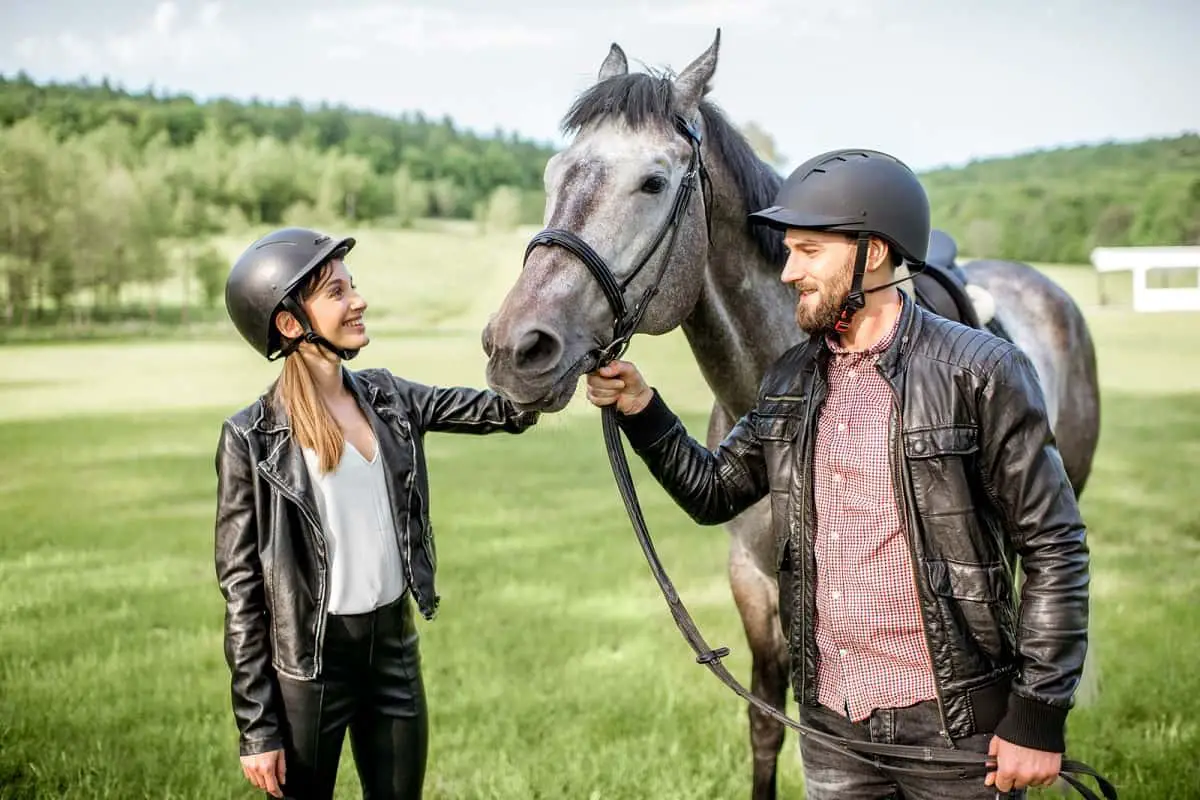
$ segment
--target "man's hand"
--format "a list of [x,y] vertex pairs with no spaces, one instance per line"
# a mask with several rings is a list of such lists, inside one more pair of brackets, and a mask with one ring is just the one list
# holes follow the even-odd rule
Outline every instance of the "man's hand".
[[286,771],[284,751],[280,749],[253,755],[241,757],[241,762],[244,773],[250,783],[276,797],[284,797],[279,785],[286,783]]
[[595,405],[601,407],[615,404],[620,413],[628,415],[636,414],[645,408],[653,398],[653,391],[645,382],[635,365],[631,363],[617,360],[612,362],[589,374],[587,378],[587,398]]
[[985,785],[994,786],[1000,792],[1023,789],[1030,786],[1050,786],[1055,782],[1061,770],[1062,754],[1031,749],[1010,743],[994,735],[989,743],[989,755],[996,759],[996,769],[986,775]]

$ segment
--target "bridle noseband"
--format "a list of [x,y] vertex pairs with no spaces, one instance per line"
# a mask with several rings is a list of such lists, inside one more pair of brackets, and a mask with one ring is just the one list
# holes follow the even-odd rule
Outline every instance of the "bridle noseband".
[[[710,183],[701,152],[701,136],[698,129],[676,113],[673,118],[675,129],[686,138],[692,147],[688,167],[680,183],[668,218],[634,268],[621,281],[594,248],[576,234],[563,228],[546,228],[532,237],[525,251],[523,265],[527,262],[534,249],[543,245],[555,245],[566,249],[582,262],[603,292],[614,316],[613,335],[609,343],[592,351],[598,367],[620,357],[634,334],[650,303],[657,293],[674,249],[680,225],[698,181],[706,194]],[[667,248],[660,262],[654,280],[631,309],[625,302],[625,291],[659,249],[669,232]],[[708,198],[704,202],[707,230],[711,233]]]

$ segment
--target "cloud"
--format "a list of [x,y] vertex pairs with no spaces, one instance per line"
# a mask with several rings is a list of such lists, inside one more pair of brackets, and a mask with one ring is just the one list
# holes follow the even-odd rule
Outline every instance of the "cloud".
[[708,28],[744,26],[761,27],[770,26],[781,34],[778,39],[779,47],[786,47],[789,37],[841,39],[838,29],[841,25],[870,23],[872,15],[868,0],[820,0],[799,4],[785,0],[685,0],[673,5],[661,6],[644,3],[640,6],[641,18],[650,24],[700,26]]
[[328,40],[335,40],[338,57],[345,58],[352,54],[346,48],[345,39],[360,43],[370,42],[419,51],[470,51],[556,45],[563,43],[569,34],[563,30],[546,27],[536,27],[497,19],[478,14],[464,15],[448,9],[383,5],[374,5],[336,11],[314,11],[309,16],[308,29]]
[[53,36],[31,36],[18,41],[13,49],[22,60],[67,64],[75,71],[87,73],[109,72],[114,62],[123,67],[140,67],[168,65],[190,66],[211,59],[213,55],[230,52],[236,45],[236,37],[221,25],[221,3],[209,2],[201,7],[193,20],[183,18],[178,5],[172,0],[165,0],[157,5],[150,16],[143,19],[130,29],[87,40],[69,29]]
[[771,0],[694,0],[674,5],[663,7],[656,6],[642,7],[642,19],[651,24],[690,25],[709,27],[727,27],[740,24],[755,23],[766,21],[771,14],[774,4]]

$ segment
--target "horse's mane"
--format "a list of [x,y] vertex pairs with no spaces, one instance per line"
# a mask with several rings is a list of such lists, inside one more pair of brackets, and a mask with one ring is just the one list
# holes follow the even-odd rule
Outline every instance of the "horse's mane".
[[[598,82],[579,96],[562,121],[564,133],[573,134],[593,123],[609,117],[618,117],[635,131],[647,125],[664,125],[673,130],[674,109],[672,80],[669,74],[630,73]],[[710,147],[717,152],[729,171],[743,200],[746,214],[771,206],[781,181],[780,176],[759,158],[742,133],[728,121],[715,104],[703,99],[700,109]],[[787,257],[781,234],[764,225],[751,225],[748,231],[762,253],[774,267],[782,267]]]

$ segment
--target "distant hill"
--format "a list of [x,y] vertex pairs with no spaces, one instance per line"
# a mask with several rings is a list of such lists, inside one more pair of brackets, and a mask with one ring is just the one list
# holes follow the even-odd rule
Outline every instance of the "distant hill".
[[[106,83],[39,84],[21,74],[0,78],[0,131],[30,119],[57,142],[87,138],[110,155],[116,152],[142,169],[158,158],[174,194],[186,188],[207,211],[210,226],[220,227],[230,214],[251,222],[277,222],[298,209],[356,221],[404,222],[418,216],[477,218],[499,215],[534,224],[541,220],[543,167],[553,151],[548,145],[498,130],[487,136],[462,130],[449,118],[431,119],[416,111],[392,116],[333,106],[306,107],[297,102],[277,104],[222,99],[200,104],[187,95],[127,92]],[[934,223],[955,235],[964,254],[1046,262],[1082,262],[1094,245],[1200,243],[1200,136],[1192,134],[1174,138],[1054,149],[930,171],[922,175],[931,195]]]
[[1177,137],[1044,150],[1006,158],[980,160],[961,167],[928,171],[920,176],[929,190],[935,225],[955,235],[968,254],[1047,262],[1085,262],[1092,246],[1200,244],[1200,135],[1193,133]]
[[[135,150],[158,144],[180,149],[232,150],[269,137],[297,156],[336,153],[351,159],[341,167],[361,175],[350,214],[357,220],[380,218],[391,214],[397,170],[422,190],[417,215],[469,218],[494,190],[503,185],[522,192],[541,191],[543,168],[552,151],[548,146],[499,129],[486,136],[461,129],[450,118],[432,119],[417,111],[390,116],[331,105],[307,107],[298,102],[272,103],[219,99],[202,103],[185,94],[161,94],[151,90],[134,93],[103,83],[37,83],[22,73],[9,77],[0,75],[0,130],[32,117],[58,139],[74,138],[106,129],[118,131]],[[273,223],[292,202],[318,203],[317,188],[302,181],[275,180],[272,189],[277,198],[256,208],[250,199],[240,204],[248,217]],[[310,171],[321,167],[320,159],[292,158],[294,164],[307,164]]]

